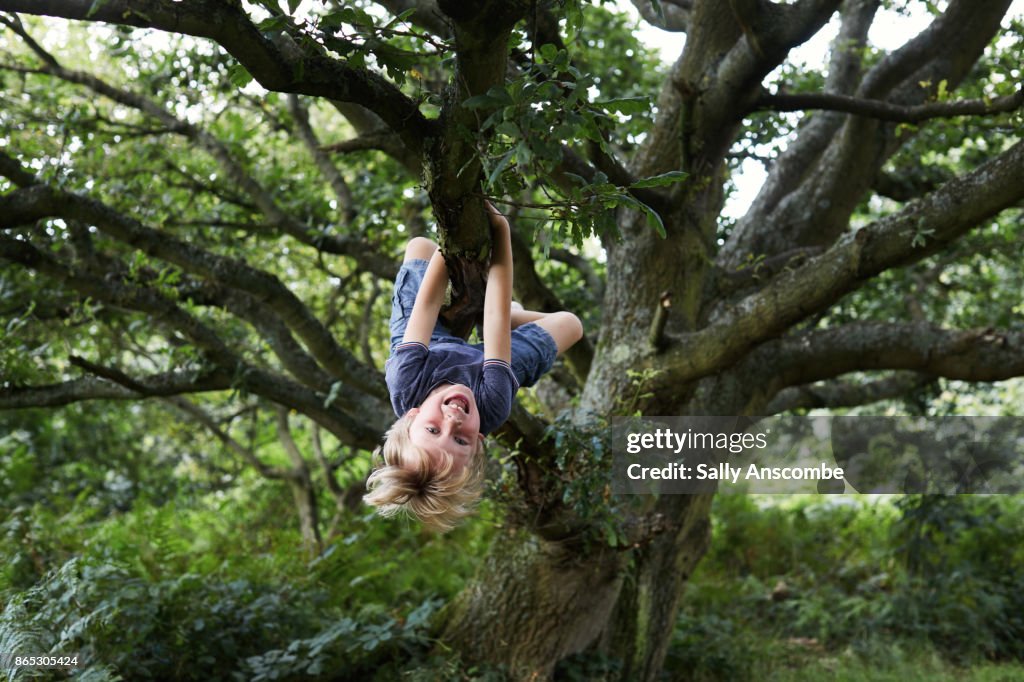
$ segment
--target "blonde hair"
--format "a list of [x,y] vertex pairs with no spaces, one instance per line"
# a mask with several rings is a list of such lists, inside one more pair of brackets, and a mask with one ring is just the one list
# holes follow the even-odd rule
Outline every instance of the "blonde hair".
[[374,452],[375,468],[367,480],[368,493],[363,498],[364,502],[377,507],[380,514],[387,517],[403,514],[414,517],[430,529],[440,532],[451,530],[459,520],[471,513],[481,495],[483,486],[483,439],[464,467],[458,467],[452,455],[442,450],[436,458],[412,443],[408,432],[413,417],[406,415],[397,420],[386,433],[384,443]]

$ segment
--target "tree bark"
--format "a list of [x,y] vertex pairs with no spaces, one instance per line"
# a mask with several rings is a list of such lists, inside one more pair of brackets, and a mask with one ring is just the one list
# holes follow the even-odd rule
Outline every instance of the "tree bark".
[[508,529],[496,537],[472,584],[459,595],[446,611],[443,641],[458,644],[458,651],[472,662],[505,664],[512,678],[518,680],[549,679],[558,660],[584,650],[596,639],[609,617],[619,592],[626,555],[602,546],[585,547],[575,542],[548,542],[523,529]]

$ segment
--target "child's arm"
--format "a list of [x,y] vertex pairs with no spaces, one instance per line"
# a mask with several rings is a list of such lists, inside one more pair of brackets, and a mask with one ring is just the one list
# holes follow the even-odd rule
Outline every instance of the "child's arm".
[[448,283],[448,274],[444,259],[439,248],[432,255],[419,290],[417,294],[407,327],[404,334],[403,343],[416,342],[428,345],[441,308],[443,304]]
[[510,334],[513,266],[509,222],[490,203],[486,202],[492,229],[492,248],[491,261],[485,293],[483,330],[484,360],[495,359],[511,363],[511,338]]

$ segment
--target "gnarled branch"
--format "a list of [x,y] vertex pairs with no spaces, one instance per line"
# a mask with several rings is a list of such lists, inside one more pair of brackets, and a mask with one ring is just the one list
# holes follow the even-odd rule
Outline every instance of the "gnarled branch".
[[992,382],[1024,375],[1024,332],[987,329],[960,330],[943,328],[925,322],[909,323],[857,322],[826,329],[814,330],[768,344],[756,354],[762,358],[772,357],[774,380],[777,389],[826,379],[850,372],[874,370],[908,370],[933,376],[972,382]]
[[855,407],[886,400],[897,399],[936,381],[935,377],[917,372],[898,372],[887,377],[868,382],[856,383],[838,380],[790,387],[781,390],[762,411],[767,416],[798,409],[839,408]]
[[[175,115],[160,103],[132,91],[114,86],[91,74],[63,67],[54,56],[45,51],[20,25],[8,23],[46,65],[38,72],[51,75],[67,82],[85,86],[94,92],[158,120],[170,131],[184,136],[206,151],[220,166],[228,178],[247,195],[254,205],[273,224],[290,236],[319,250],[352,257],[362,267],[386,279],[393,278],[397,271],[394,261],[372,250],[362,239],[321,233],[311,229],[281,209],[274,197],[274,192],[263,186],[243,168],[225,144],[201,127]],[[343,211],[350,218],[353,211],[351,193],[337,169],[319,150],[319,145],[309,125],[305,110],[294,95],[289,99],[300,137],[310,149],[319,168],[328,180],[337,195]]]
[[[386,425],[368,420],[365,414],[355,417],[327,404],[326,397],[296,383],[286,377],[263,370],[244,361],[224,343],[211,328],[182,309],[163,295],[149,288],[126,284],[115,279],[99,280],[87,274],[80,274],[51,255],[24,241],[0,236],[0,259],[16,262],[49,276],[83,295],[119,308],[146,313],[152,316],[162,325],[182,333],[199,349],[208,360],[232,376],[231,386],[243,388],[278,403],[295,408],[322,424],[343,441],[367,449],[371,448]],[[373,414],[384,414],[383,408]]]
[[0,196],[0,226],[24,225],[46,217],[60,217],[79,220],[94,225],[111,236],[145,252],[201,276],[250,293],[265,301],[305,343],[315,358],[335,376],[371,395],[383,397],[385,389],[378,373],[367,367],[337,343],[330,333],[288,288],[274,276],[250,267],[239,261],[215,255],[146,226],[98,201],[41,185],[35,185]]
[[936,118],[948,118],[960,116],[984,116],[1015,111],[1024,105],[1024,88],[1015,93],[992,99],[982,99],[936,102],[913,105],[902,105],[880,100],[867,99],[832,93],[786,93],[772,94],[765,92],[753,104],[753,109],[763,109],[777,111],[826,110],[844,112],[891,122],[917,123]]
[[17,409],[33,407],[57,407],[87,400],[136,400],[142,397],[164,397],[182,394],[225,390],[231,388],[231,375],[218,368],[213,368],[198,374],[192,371],[178,370],[132,378],[133,388],[100,376],[91,376],[54,384],[30,386],[7,386],[5,382],[0,385],[0,409]]
[[643,19],[656,28],[671,32],[687,32],[690,27],[691,15],[693,8],[693,0],[666,0],[660,3],[660,13],[651,0],[630,0]]
[[665,353],[663,362],[651,363],[665,369],[654,382],[663,388],[672,387],[715,371],[727,365],[755,345],[783,332],[791,325],[828,306],[869,278],[887,269],[917,261],[943,248],[1000,211],[1024,198],[1024,185],[1018,181],[1024,171],[1024,142],[1019,142],[1008,150],[974,170],[943,185],[940,189],[909,205],[899,212],[843,237],[830,250],[795,269],[781,274],[760,291],[747,297],[708,326],[683,338],[678,346]]
[[321,54],[294,54],[281,48],[256,27],[239,3],[222,2],[218,0],[200,0],[184,3],[167,0],[107,0],[99,4],[89,0],[0,0],[0,11],[39,15],[157,29],[213,40],[239,61],[260,84],[269,90],[315,96],[349,102],[357,102],[373,111],[404,139],[410,147],[420,150],[425,139],[433,134],[435,123],[421,115],[417,104],[381,75],[367,69],[356,68]]

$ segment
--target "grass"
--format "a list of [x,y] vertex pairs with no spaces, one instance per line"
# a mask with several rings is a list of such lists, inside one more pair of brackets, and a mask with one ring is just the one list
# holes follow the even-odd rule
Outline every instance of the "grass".
[[892,644],[879,659],[848,651],[835,655],[824,655],[807,660],[793,667],[785,666],[764,670],[762,675],[755,678],[771,682],[803,682],[807,681],[838,682],[908,682],[922,680],[933,682],[1014,682],[1024,680],[1024,666],[1018,663],[1010,664],[984,663],[967,667],[954,666],[947,662],[935,650],[922,649],[909,653]]

